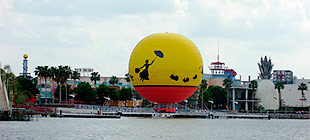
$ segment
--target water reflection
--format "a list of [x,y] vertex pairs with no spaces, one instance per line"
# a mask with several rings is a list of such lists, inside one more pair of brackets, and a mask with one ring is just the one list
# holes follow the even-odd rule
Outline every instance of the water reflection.
[[36,121],[24,122],[0,122],[0,139],[79,139],[310,139],[310,120],[258,120],[236,119],[165,119],[133,118],[124,117],[120,119],[90,119],[68,118],[40,118]]

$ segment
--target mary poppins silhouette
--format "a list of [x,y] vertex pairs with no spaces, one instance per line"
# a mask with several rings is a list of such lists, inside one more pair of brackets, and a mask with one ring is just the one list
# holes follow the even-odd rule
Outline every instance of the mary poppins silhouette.
[[[149,59],[145,60],[145,63],[142,67],[138,68],[135,69],[135,72],[138,73],[140,72],[139,77],[140,75],[140,79],[143,83],[143,80],[149,80],[149,71],[148,73],[149,66],[153,64],[157,57],[163,58],[164,56],[164,54],[160,51],[154,51],[154,52],[156,56],[153,61],[149,64],[149,60],[147,60]],[[143,67],[144,69],[141,73],[140,71]]]

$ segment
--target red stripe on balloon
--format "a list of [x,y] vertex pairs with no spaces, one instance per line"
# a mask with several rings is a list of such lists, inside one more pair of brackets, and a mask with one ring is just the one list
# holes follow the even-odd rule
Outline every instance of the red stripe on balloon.
[[175,103],[180,102],[190,97],[197,89],[197,87],[135,87],[136,91],[143,97],[149,101],[153,102],[162,103]]

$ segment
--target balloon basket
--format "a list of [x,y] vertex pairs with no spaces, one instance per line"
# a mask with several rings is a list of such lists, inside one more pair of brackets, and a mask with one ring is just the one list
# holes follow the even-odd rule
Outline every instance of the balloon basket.
[[176,112],[176,108],[175,108],[174,104],[155,104],[154,107],[155,112],[160,113],[175,113]]

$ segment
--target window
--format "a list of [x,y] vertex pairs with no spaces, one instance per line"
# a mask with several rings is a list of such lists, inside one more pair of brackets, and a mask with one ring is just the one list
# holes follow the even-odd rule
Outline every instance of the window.
[[237,93],[237,98],[240,99],[241,97],[241,93]]

